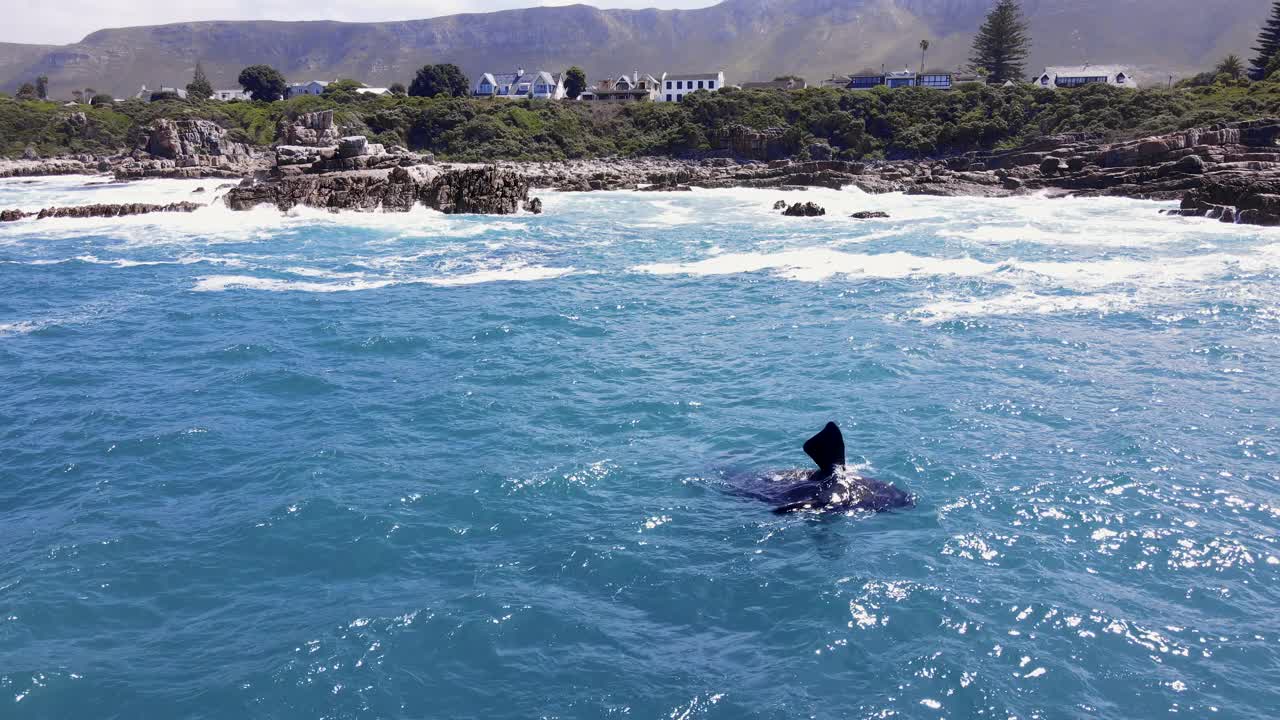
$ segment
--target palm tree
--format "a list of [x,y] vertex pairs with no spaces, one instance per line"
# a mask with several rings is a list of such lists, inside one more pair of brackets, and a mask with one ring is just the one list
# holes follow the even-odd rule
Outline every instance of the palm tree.
[[919,46],[922,52],[922,57],[920,71],[923,74],[925,70],[925,60],[927,52],[930,47],[930,42],[926,39],[920,41]]
[[1215,74],[1228,74],[1233,80],[1237,80],[1244,74],[1244,66],[1240,57],[1233,53],[1223,58],[1215,69]]

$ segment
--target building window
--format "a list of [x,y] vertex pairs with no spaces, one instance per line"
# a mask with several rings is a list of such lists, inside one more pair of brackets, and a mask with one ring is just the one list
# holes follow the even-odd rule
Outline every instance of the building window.
[[666,89],[672,89],[673,85],[672,81],[667,81],[666,84]]
[[704,81],[698,81],[697,85],[698,89],[704,89]]
[[716,81],[712,80],[714,81],[708,81],[708,89],[715,89],[715,83]]
[[1066,77],[1058,76],[1055,82],[1058,87],[1075,87],[1090,84],[1101,83],[1105,84],[1108,79],[1104,76],[1080,76]]
[[673,101],[673,97],[671,94],[667,94],[666,97],[666,101],[670,102]]
[[682,101],[683,97],[683,94],[679,94],[676,99],[678,100],[676,101]]
[[1048,75],[1044,75],[1041,79],[1041,85],[1047,87],[1049,83],[1049,77]]
[[920,84],[925,87],[938,88],[945,89],[951,87],[951,76],[943,74],[939,75],[921,75]]
[[1116,84],[1124,84],[1126,81],[1126,77],[1122,72],[1116,76]]

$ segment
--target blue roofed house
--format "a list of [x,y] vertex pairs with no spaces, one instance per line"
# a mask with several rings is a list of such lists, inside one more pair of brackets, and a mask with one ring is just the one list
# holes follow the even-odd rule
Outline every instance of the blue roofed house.
[[304,83],[290,83],[286,89],[285,96],[286,99],[305,95],[310,95],[317,96],[322,94],[330,81],[320,81],[314,80]]
[[519,68],[513,73],[482,73],[473,90],[473,96],[515,99],[544,99],[557,100],[566,97],[562,74],[554,74],[544,71],[528,72],[523,68]]

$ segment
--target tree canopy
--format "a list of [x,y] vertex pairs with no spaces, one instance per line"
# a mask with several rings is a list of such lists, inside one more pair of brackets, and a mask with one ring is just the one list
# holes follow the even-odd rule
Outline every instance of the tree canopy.
[[44,75],[40,75],[35,82],[35,89],[37,94],[40,99],[48,99],[48,77]]
[[388,89],[391,94],[397,96],[403,96],[407,95],[407,89],[403,83],[395,82],[390,85]]
[[1251,62],[1256,76],[1265,77],[1265,72],[1280,49],[1280,0],[1273,3],[1270,16],[1264,24],[1258,35],[1257,44],[1253,49],[1258,54]]
[[1245,70],[1243,62],[1240,57],[1234,54],[1229,54],[1221,60],[1215,69],[1216,74],[1224,74],[1230,76],[1231,79],[1238,80],[1243,76]]
[[570,99],[577,99],[587,87],[587,78],[583,69],[576,65],[569,68],[565,74],[564,83],[566,94]]
[[470,82],[457,65],[450,63],[444,64],[428,64],[419,69],[408,90],[409,96],[428,97],[433,97],[440,94],[456,97],[462,97],[468,95],[470,91]]
[[244,90],[250,93],[252,100],[272,101],[280,99],[287,88],[287,83],[285,79],[277,70],[270,66],[260,64],[244,68],[239,75],[238,81]]
[[1017,0],[998,0],[975,37],[972,50],[973,54],[970,61],[975,70],[985,71],[987,82],[994,84],[1002,84],[1008,80],[1019,81],[1025,77],[1025,62],[1029,49],[1028,26]]
[[202,64],[198,61],[195,67],[192,81],[185,88],[190,99],[197,99],[202,100],[207,99],[213,95],[213,89],[202,67]]

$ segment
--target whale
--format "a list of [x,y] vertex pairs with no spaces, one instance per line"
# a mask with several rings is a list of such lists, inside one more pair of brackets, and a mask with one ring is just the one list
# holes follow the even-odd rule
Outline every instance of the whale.
[[916,496],[892,484],[861,476],[846,464],[844,438],[837,424],[829,421],[824,428],[804,443],[803,450],[817,466],[816,470],[795,469],[778,471],[755,477],[749,489],[742,489],[742,493],[774,505],[774,513],[782,515],[800,512],[864,511],[881,512],[915,507]]

